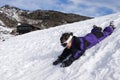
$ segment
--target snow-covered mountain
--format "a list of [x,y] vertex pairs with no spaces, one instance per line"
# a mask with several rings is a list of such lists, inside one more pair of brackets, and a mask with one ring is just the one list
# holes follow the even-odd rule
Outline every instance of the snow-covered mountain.
[[[26,34],[13,37],[1,43],[0,44],[0,80],[120,80],[120,29],[120,12],[116,14],[110,15],[93,19],[85,21],[68,24],[60,26],[53,28],[37,31],[31,32]],[[53,66],[52,63],[56,60],[58,55],[60,55],[63,49],[60,45],[59,39],[62,33],[67,32],[73,32],[75,36],[83,36],[90,32],[92,28],[93,25],[97,25],[102,27],[103,28],[104,28],[109,25],[109,22],[114,20],[115,27],[117,28],[116,29],[113,33],[113,34],[108,37],[98,44],[85,52],[85,56],[83,56],[79,59],[74,62],[70,67],[65,68],[61,68],[58,66]]]
[[[64,24],[71,23],[83,20],[90,19],[90,17],[82,16],[74,14],[69,14],[55,11],[47,10],[37,10],[33,11],[23,10],[13,6],[7,5],[0,7],[0,26],[5,27],[7,27],[11,29],[13,31],[9,31],[12,32],[6,35],[13,35],[17,34],[16,30],[18,22],[19,23],[25,23],[33,25],[34,28],[32,28],[32,31],[43,29],[49,28],[51,27],[55,27],[55,26]],[[7,39],[5,38],[7,37],[3,38],[3,33],[4,32],[3,30],[4,28],[1,29],[0,27],[0,31],[2,30],[2,32],[0,32],[0,42],[1,41],[5,39]]]
[[76,14],[72,14],[64,13],[56,11],[48,10],[37,10],[33,11],[23,10],[9,5],[5,5],[5,6],[0,7],[0,21],[2,21],[3,22],[5,26],[10,27],[16,27],[17,23],[19,22],[23,23],[27,23],[36,26],[34,27],[39,27],[41,29],[45,29],[50,27],[54,27],[58,25],[66,24],[67,23],[71,23],[83,20],[90,19],[90,17],[82,16]]

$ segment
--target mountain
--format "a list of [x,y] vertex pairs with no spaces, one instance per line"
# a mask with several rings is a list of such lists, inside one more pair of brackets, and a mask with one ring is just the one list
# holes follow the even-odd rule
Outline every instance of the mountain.
[[[120,13],[116,13],[116,14],[100,17],[85,21],[78,22],[70,24],[63,25],[43,30],[39,30],[35,31],[25,34],[12,37],[5,41],[0,43],[0,79],[3,80],[120,80],[120,52]],[[110,21],[114,21],[114,24],[116,28],[114,32],[108,37],[90,49],[85,52],[85,56],[83,56],[77,60],[70,66],[66,68],[60,68],[58,64],[58,66],[53,66],[52,64],[57,58],[61,53],[63,51],[63,47],[61,47],[59,39],[63,32],[73,32],[75,36],[84,36],[91,31],[93,25],[95,25],[99,26],[103,29],[107,26],[108,26]]]
[[32,25],[40,29],[45,29],[51,27],[53,27],[64,24],[76,22],[88,19],[91,19],[91,17],[82,16],[75,14],[69,14],[56,11],[48,10],[37,10],[33,11],[23,10],[12,6],[6,5],[0,8],[0,19],[4,24],[2,25],[9,27],[15,28],[16,27],[18,22],[23,23],[27,23]]

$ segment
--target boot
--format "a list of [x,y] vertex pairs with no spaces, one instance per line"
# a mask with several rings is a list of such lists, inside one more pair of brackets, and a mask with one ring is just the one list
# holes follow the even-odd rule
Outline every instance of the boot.
[[108,26],[112,26],[113,30],[114,28],[115,30],[114,21],[110,21],[110,25]]

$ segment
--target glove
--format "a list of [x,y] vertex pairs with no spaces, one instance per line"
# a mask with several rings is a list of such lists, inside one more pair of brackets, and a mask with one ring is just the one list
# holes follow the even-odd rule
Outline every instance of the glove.
[[73,63],[71,61],[67,60],[68,61],[64,61],[61,66],[62,67],[67,67],[71,65]]
[[71,65],[73,63],[74,59],[72,58],[71,58],[67,60],[62,63],[61,67],[67,67]]
[[58,59],[52,63],[54,64],[52,65],[56,65],[62,62],[62,60]]

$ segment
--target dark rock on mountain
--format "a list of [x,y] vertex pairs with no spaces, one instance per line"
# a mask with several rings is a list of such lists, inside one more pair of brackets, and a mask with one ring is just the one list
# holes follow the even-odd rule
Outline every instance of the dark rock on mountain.
[[49,10],[37,10],[33,11],[23,10],[12,6],[6,5],[0,8],[0,20],[5,24],[1,24],[0,22],[0,25],[6,26],[12,28],[16,28],[17,24],[20,23],[26,23],[32,25],[38,29],[45,29],[50,27],[54,27],[59,25],[68,24],[66,23],[71,23],[79,21],[88,20],[86,19],[91,19],[91,17],[82,16],[74,14],[63,13],[61,12]]

